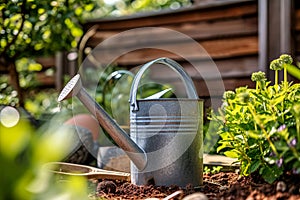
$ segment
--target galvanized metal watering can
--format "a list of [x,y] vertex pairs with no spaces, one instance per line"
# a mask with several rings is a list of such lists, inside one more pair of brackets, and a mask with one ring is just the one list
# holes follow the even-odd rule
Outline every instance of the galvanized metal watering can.
[[[102,128],[106,130],[119,147],[123,149],[132,162],[131,167],[131,182],[138,185],[146,185],[150,184],[167,186],[172,185],[185,186],[189,184],[197,186],[202,184],[203,161],[202,148],[202,143],[203,137],[202,133],[203,117],[203,102],[199,100],[193,83],[191,79],[179,64],[172,60],[167,58],[160,58],[144,64],[136,75],[133,81],[130,93],[130,136],[123,130],[119,126],[104,110],[100,105],[95,102],[82,86],[79,74],[72,78],[62,91],[58,98],[58,102],[76,95],[89,111],[94,114]],[[178,73],[185,86],[188,98],[177,98],[145,99],[137,100],[137,92],[140,81],[145,71],[151,66],[156,63],[166,65]]]

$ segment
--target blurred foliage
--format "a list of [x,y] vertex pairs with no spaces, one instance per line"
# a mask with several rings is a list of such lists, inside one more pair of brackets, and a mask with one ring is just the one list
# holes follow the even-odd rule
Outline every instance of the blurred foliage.
[[70,144],[68,142],[68,129],[57,125],[58,118],[48,122],[47,126],[36,129],[30,125],[30,121],[14,108],[9,106],[2,106],[0,109],[0,158],[1,168],[0,191],[0,200],[13,199],[25,200],[38,199],[88,199],[88,192],[87,181],[79,177],[72,177],[62,180],[45,169],[44,166],[47,162],[59,161],[64,158],[65,154],[69,151]]
[[[43,115],[52,114],[58,112],[59,108],[57,101],[58,92],[53,88],[45,89],[41,91],[33,90],[37,87],[43,86],[37,79],[36,73],[42,69],[41,65],[32,59],[23,58],[16,61],[16,66],[19,73],[19,80],[20,84],[24,91],[26,91],[25,95],[25,99],[24,108],[32,114],[33,114],[35,118],[39,118]],[[9,83],[9,75],[0,75],[0,105],[8,105],[16,107],[18,104],[19,100],[17,96],[17,91]],[[43,73],[46,75],[53,76],[53,69],[49,69]],[[70,101],[68,102],[64,102],[64,108],[70,108]]]
[[19,74],[19,78],[20,86],[24,89],[32,88],[42,85],[37,81],[36,77],[36,73],[33,72],[38,72],[42,70],[42,65],[36,62],[34,61],[36,60],[25,58],[23,58],[16,61],[16,67]]
[[[42,1],[24,0],[15,0],[11,1],[0,1],[0,65],[2,69],[6,69],[10,72],[11,82],[17,92],[19,100],[18,102],[22,107],[24,103],[23,92],[22,87],[28,87],[27,83],[32,84],[32,73],[19,74],[20,69],[16,69],[17,62],[21,62],[20,66],[25,66],[23,58],[33,58],[37,56],[48,55],[53,55],[58,51],[66,51],[77,47],[78,42],[83,33],[81,26],[84,17],[84,13],[93,11],[96,5],[93,0],[72,0],[68,1],[62,0],[46,0]],[[28,60],[28,68],[32,71],[37,71],[41,70],[41,66]],[[20,76],[25,76],[30,81],[24,81]]]
[[99,0],[101,1],[97,1],[98,7],[94,12],[90,13],[89,17],[92,18],[97,18],[107,16],[119,16],[128,15],[141,12],[148,11],[159,11],[165,9],[177,9],[181,7],[184,7],[191,6],[192,3],[191,0]]
[[[204,135],[203,149],[204,153],[211,154],[217,154],[218,141],[220,140],[220,136],[217,133],[219,128],[219,124],[217,122],[208,120],[204,122],[203,127],[203,137]],[[208,113],[206,117],[210,118],[209,117],[210,113]]]
[[[96,94],[95,98],[98,103],[102,105],[107,112],[120,124],[129,126],[130,113],[129,112],[130,105],[129,104],[129,99],[131,86],[135,75],[134,73],[127,70],[122,69],[116,66],[112,66],[105,69],[105,70],[100,77],[97,82]],[[143,77],[143,78],[139,87],[137,98],[142,99],[152,95],[161,91],[168,88],[172,88],[172,86],[168,84],[160,84],[152,81],[147,71]],[[162,97],[167,98],[172,97],[172,92],[168,92]]]
[[17,92],[12,86],[8,84],[9,78],[10,77],[6,76],[2,75],[1,77],[0,75],[0,105],[9,105],[14,106],[18,105],[19,99],[17,97]]
[[65,1],[65,0],[26,1],[20,0],[13,0],[0,3],[0,56],[2,62],[13,61],[25,57],[29,58],[42,55],[53,55],[56,51],[69,50],[77,47],[78,40],[83,34],[80,24],[86,18],[93,16],[101,16],[118,14],[131,14],[139,11],[148,10],[159,10],[165,8],[178,8],[182,6],[190,5],[190,0],[154,0],[156,1],[142,0],[108,1],[78,0]]
[[[56,51],[69,50],[76,47],[79,39],[83,33],[80,24],[86,18],[97,15],[100,16],[120,14],[129,14],[146,10],[157,10],[167,8],[175,8],[189,5],[189,1],[183,0],[174,0],[152,1],[139,0],[133,1],[99,1],[87,0],[81,1],[77,0],[67,1],[60,0],[56,1],[27,1],[15,0],[0,3],[0,25],[1,29],[0,36],[0,65],[8,67],[8,62],[13,62],[17,70],[19,84],[25,94],[24,107],[38,119],[46,119],[58,111],[59,107],[56,100],[58,92],[53,89],[43,89],[41,92],[34,89],[43,85],[37,79],[37,73],[43,70],[42,66],[34,60],[34,57],[44,55],[53,55]],[[122,76],[121,80],[111,80],[106,82],[105,100],[102,99],[104,95],[101,87],[97,87],[97,92],[95,98],[100,103],[112,114],[114,110],[114,116],[119,117],[119,121],[125,124],[129,115],[128,97],[129,93],[131,78]],[[18,106],[20,101],[18,97],[18,88],[13,88],[10,84],[10,78],[6,75],[0,75],[0,105],[5,105]],[[91,71],[99,85],[104,83],[108,75],[119,69],[116,65],[108,68],[104,73],[98,73],[101,77],[95,77],[95,71]],[[153,84],[148,86],[143,90],[149,92],[144,96],[148,96],[161,89]],[[62,103],[62,108],[67,110],[72,108],[71,100]],[[53,77],[54,69],[48,69],[42,72]],[[118,113],[126,113],[121,115]]]
[[[41,116],[44,112],[51,113],[57,108],[56,99],[57,93],[53,90],[43,90],[42,92],[30,91],[33,89],[42,85],[37,81],[36,72],[41,72],[42,66],[38,63],[34,61],[34,57],[44,55],[53,55],[55,52],[73,49],[77,47],[78,42],[83,33],[80,25],[86,18],[97,17],[101,17],[109,15],[123,15],[148,10],[158,10],[168,8],[175,9],[182,6],[187,6],[191,3],[187,0],[162,0],[150,1],[146,0],[124,1],[102,1],[86,0],[82,1],[78,0],[67,1],[61,0],[31,1],[13,0],[13,1],[0,2],[0,65],[8,69],[12,62],[17,71],[18,81],[19,88],[14,88],[7,83],[12,83],[7,76],[0,76],[0,89],[1,93],[0,104],[16,106],[20,104],[24,106],[37,117]],[[53,75],[54,71],[52,68],[42,73]],[[25,100],[20,98],[20,93],[25,93]]]
[[54,1],[52,0],[36,1],[28,0],[26,1],[20,0],[0,2],[0,57],[6,62],[13,62],[21,58],[31,58],[35,56],[53,54],[58,51],[71,49],[76,47],[78,39],[82,36],[83,32],[80,25],[83,19],[83,12],[91,12],[95,7],[92,0],[70,0],[72,1],[58,0]]

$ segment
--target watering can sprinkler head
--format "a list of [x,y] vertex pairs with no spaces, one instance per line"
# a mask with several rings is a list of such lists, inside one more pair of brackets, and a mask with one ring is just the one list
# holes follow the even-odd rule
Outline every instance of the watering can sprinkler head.
[[60,102],[64,100],[72,97],[77,95],[81,88],[82,88],[82,84],[81,79],[79,74],[77,74],[71,79],[63,89],[60,94],[57,100]]
[[76,96],[90,112],[94,115],[101,126],[103,128],[107,131],[116,144],[125,151],[131,160],[136,166],[139,170],[143,170],[147,164],[147,156],[144,150],[140,148],[118,124],[109,115],[87,92],[82,85],[79,73],[71,79],[63,89],[59,95],[58,102],[60,102],[71,97]]

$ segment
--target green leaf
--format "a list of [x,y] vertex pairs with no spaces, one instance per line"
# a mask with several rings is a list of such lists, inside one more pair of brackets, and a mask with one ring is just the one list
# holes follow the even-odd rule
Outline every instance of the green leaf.
[[[260,122],[264,124],[266,124],[272,121],[276,121],[277,119],[275,115],[263,114],[261,114],[257,116]],[[272,105],[274,105],[273,103]]]
[[297,159],[292,155],[284,159],[284,162],[287,163],[291,162],[292,160]]
[[38,63],[30,63],[28,67],[28,70],[31,71],[41,71],[42,69],[42,65]]
[[252,161],[250,167],[250,173],[252,173],[256,171],[259,167],[261,165],[261,161],[259,160],[255,160],[257,161]]
[[300,81],[300,69],[295,66],[290,64],[287,64],[285,65],[287,70],[289,73],[290,74],[299,79]]
[[245,133],[250,137],[254,139],[258,139],[256,140],[264,138],[264,135],[258,131],[252,130],[250,130]]
[[274,142],[274,144],[277,150],[284,151],[290,150],[289,149],[289,148],[286,142],[281,140]]
[[278,98],[272,99],[270,100],[270,104],[274,106],[275,106],[280,103],[280,104],[284,101],[285,97],[285,95],[281,95],[281,96],[276,97]]
[[232,138],[230,134],[231,133],[225,132],[223,133],[220,134],[220,135],[223,140],[230,140]]
[[76,27],[72,27],[71,29],[71,33],[74,37],[78,37],[82,36],[83,32],[80,28]]
[[80,15],[83,13],[83,8],[81,7],[79,7],[75,9],[75,14],[79,16]]
[[84,9],[86,11],[92,11],[94,8],[95,7],[94,4],[89,4],[85,6]]
[[224,152],[224,155],[228,157],[234,158],[238,158],[239,156],[239,155],[236,150],[232,150]]
[[250,165],[250,163],[244,161],[243,163],[242,161],[241,170],[242,175],[247,176],[249,175],[249,170],[248,172]]
[[224,149],[227,148],[233,148],[233,147],[230,142],[226,141],[222,141],[220,142],[221,144],[222,145],[217,147],[217,152],[219,152]]
[[261,170],[261,174],[265,181],[266,181],[271,184],[272,183],[278,178],[280,177],[280,176],[283,172],[282,170],[278,168],[274,165],[275,166],[266,166]]

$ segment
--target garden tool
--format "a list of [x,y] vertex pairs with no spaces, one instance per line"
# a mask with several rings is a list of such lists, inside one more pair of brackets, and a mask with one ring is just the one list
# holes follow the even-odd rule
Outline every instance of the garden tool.
[[[69,81],[60,94],[58,98],[59,102],[75,95],[91,113],[94,114],[99,123],[107,132],[119,147],[123,149],[132,162],[131,167],[131,182],[138,185],[146,185],[151,184],[168,186],[172,185],[185,186],[189,184],[197,186],[202,184],[203,161],[202,145],[203,107],[203,101],[199,99],[194,85],[191,79],[179,64],[172,60],[167,58],[159,58],[143,65],[134,78],[131,88],[130,95],[130,136],[125,132],[87,92],[83,87],[79,73]],[[167,66],[177,73],[184,84],[188,98],[137,99],[137,92],[140,80],[147,69],[154,64],[162,64]]]
[[53,173],[68,176],[81,176],[86,177],[89,179],[104,179],[121,180],[130,181],[130,175],[129,173],[121,172],[106,170],[101,169],[85,165],[74,164],[63,162],[51,162],[44,165],[45,169],[46,169]]

